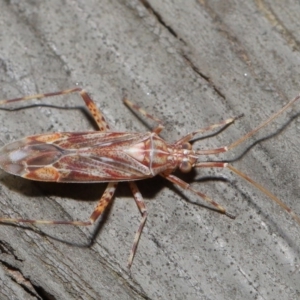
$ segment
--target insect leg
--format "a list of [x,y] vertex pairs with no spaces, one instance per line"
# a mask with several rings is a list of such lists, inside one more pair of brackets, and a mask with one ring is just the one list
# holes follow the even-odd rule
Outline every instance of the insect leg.
[[[242,117],[244,115],[241,115],[236,117],[228,119],[201,129],[194,131],[188,134],[176,142],[175,144],[181,144],[190,141],[195,135],[209,131],[211,131],[217,128],[232,124],[234,121]],[[126,95],[125,95],[123,99],[123,101],[127,106],[133,110],[138,112],[139,113],[143,116],[159,123],[159,126],[152,131],[158,134],[163,128],[162,121],[159,119],[149,114],[142,108],[128,99]]]
[[135,255],[140,238],[144,225],[145,225],[148,213],[142,196],[135,182],[129,182],[129,186],[133,194],[135,201],[142,216],[142,219],[140,220],[140,224],[134,238],[133,246],[132,247],[128,261],[128,269],[130,269]]
[[275,202],[286,211],[300,224],[300,217],[290,208],[278,198],[273,194],[261,185],[252,179],[242,172],[238,170],[231,165],[227,163],[217,162],[204,162],[202,163],[198,163],[193,167],[206,167],[211,168],[215,167],[222,168],[227,168],[237,175],[239,176],[250,183]]
[[128,99],[126,95],[124,95],[123,100],[124,103],[131,109],[138,112],[139,113],[143,116],[152,120],[158,123],[159,125],[154,129],[152,131],[158,134],[161,132],[164,127],[163,128],[162,122],[161,120],[149,114],[142,108],[136,104],[132,102]]
[[[278,111],[261,124],[251,131],[234,142],[227,146],[222,147],[215,149],[196,151],[196,154],[203,155],[215,154],[219,153],[226,152],[236,147],[252,136],[275,119],[281,114],[285,111],[297,101],[300,99],[300,95],[299,95],[293,99]],[[185,136],[176,142],[175,144],[179,145],[186,142],[190,141],[196,134],[205,132],[206,131],[214,130],[214,129],[219,127],[224,126],[231,124],[237,119],[243,116],[244,115],[240,115],[240,116],[234,118],[230,118],[219,123],[210,126],[206,128],[195,131]]]
[[241,115],[239,116],[227,119],[215,124],[209,126],[205,128],[200,129],[192,132],[181,138],[177,141],[176,140],[175,145],[179,145],[190,141],[195,135],[203,133],[210,131],[212,131],[218,128],[233,124],[236,120],[242,117],[244,115]]
[[137,111],[139,113],[145,117],[146,117],[152,120],[158,122],[156,123],[162,124],[162,121],[159,119],[149,114],[142,108],[128,99],[126,95],[125,95],[123,99],[123,101],[127,106],[133,110]]
[[99,217],[110,203],[113,198],[113,196],[117,187],[117,182],[109,182],[105,190],[94,211],[93,212],[90,217],[90,223],[93,224]]
[[37,99],[41,99],[43,98],[64,95],[76,92],[80,94],[86,105],[92,115],[100,130],[101,131],[105,131],[110,129],[103,115],[98,109],[96,105],[84,89],[78,87],[76,88],[70,89],[56,92],[40,94],[31,95],[23,97],[11,99],[9,100],[0,100],[0,106],[6,104],[23,101],[28,100]]
[[229,213],[228,213],[225,208],[224,208],[206,195],[192,188],[189,184],[177,177],[172,174],[165,173],[161,173],[158,175],[160,175],[168,180],[173,183],[177,185],[186,190],[188,190],[201,197],[202,198],[207,202],[213,206],[215,210],[231,218],[235,218],[236,217]]

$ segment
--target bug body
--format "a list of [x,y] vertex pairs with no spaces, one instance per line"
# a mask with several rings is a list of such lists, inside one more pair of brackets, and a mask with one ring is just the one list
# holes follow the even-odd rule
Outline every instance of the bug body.
[[152,177],[168,169],[174,169],[182,159],[184,150],[178,149],[174,146],[168,144],[155,133],[101,132],[80,132],[78,133],[66,132],[61,133],[45,134],[27,137],[18,141],[13,142],[5,146],[0,149],[0,167],[7,172],[24,178],[38,181],[67,182],[75,182],[79,183],[121,181],[130,181],[143,179]]
[[0,149],[0,168],[11,174],[38,181],[85,183],[94,182],[108,182],[107,188],[97,204],[88,221],[46,220],[37,220],[8,218],[0,217],[0,222],[9,223],[56,224],[87,226],[93,224],[104,211],[113,198],[118,182],[127,181],[142,217],[135,235],[127,266],[131,267],[141,233],[147,218],[147,211],[141,194],[135,182],[137,180],[141,180],[159,175],[182,188],[191,192],[203,199],[212,206],[215,210],[232,218],[235,218],[224,208],[206,195],[195,189],[172,173],[178,168],[183,172],[188,172],[193,168],[227,168],[250,183],[273,200],[285,210],[300,224],[300,218],[278,198],[258,183],[226,162],[205,160],[207,155],[215,155],[231,150],[252,136],[263,127],[268,124],[293,104],[300,99],[300,94],[256,128],[231,144],[220,148],[195,150],[190,142],[196,135],[224,127],[233,123],[238,118],[231,118],[201,129],[196,130],[184,136],[173,143],[169,143],[162,139],[159,135],[163,128],[160,121],[124,97],[124,103],[144,116],[159,123],[153,131],[144,133],[120,132],[111,131],[104,117],[88,94],[81,87],[68,90],[45,94],[40,94],[8,100],[0,100],[0,105],[33,99],[38,99],[78,92],[82,98],[98,126],[99,131],[91,132],[71,132],[53,133],[30,136],[8,144]]

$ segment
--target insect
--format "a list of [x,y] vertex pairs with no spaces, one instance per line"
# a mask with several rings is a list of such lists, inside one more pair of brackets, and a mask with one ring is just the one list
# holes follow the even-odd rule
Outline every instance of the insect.
[[169,143],[162,139],[159,135],[163,128],[162,121],[148,114],[145,110],[133,103],[125,96],[123,100],[125,104],[145,117],[157,122],[158,126],[150,132],[143,133],[131,132],[112,132],[104,117],[86,91],[78,87],[72,89],[44,94],[39,94],[8,100],[0,100],[0,105],[73,93],[79,93],[99,128],[99,131],[81,132],[65,132],[49,133],[26,137],[3,146],[0,150],[0,168],[9,173],[31,180],[66,183],[99,182],[108,182],[108,185],[88,221],[65,221],[0,218],[0,222],[6,223],[59,224],[85,226],[92,225],[101,215],[112,200],[118,183],[122,181],[128,182],[141,216],[140,224],[135,234],[133,244],[128,261],[128,268],[131,268],[141,234],[147,218],[147,210],[142,196],[135,181],[152,177],[159,175],[182,188],[188,190],[205,200],[215,210],[232,218],[235,218],[220,205],[206,195],[194,189],[190,185],[174,175],[173,172],[177,169],[188,173],[192,168],[226,168],[250,183],[273,200],[285,210],[300,224],[300,218],[278,198],[262,186],[228,163],[220,161],[200,161],[201,157],[214,154],[224,153],[236,147],[252,136],[300,99],[300,94],[256,128],[231,144],[220,148],[197,150],[193,149],[190,142],[196,135],[220,129],[233,123],[238,117],[228,119],[201,129],[196,130],[186,135],[173,143]]

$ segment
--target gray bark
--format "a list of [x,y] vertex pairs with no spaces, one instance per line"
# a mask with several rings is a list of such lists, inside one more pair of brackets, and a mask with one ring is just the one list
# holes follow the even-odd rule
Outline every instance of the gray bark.
[[[284,1],[125,1],[73,1],[2,1],[0,13],[0,64],[1,98],[12,98],[35,93],[56,91],[73,87],[77,84],[87,90],[116,130],[143,131],[147,129],[121,102],[123,88],[127,89],[131,99],[162,120],[165,126],[162,137],[171,142],[191,131],[242,113],[246,116],[217,136],[194,143],[197,148],[212,148],[229,144],[259,124],[299,93],[299,25],[300,4]],[[200,170],[181,177],[238,216],[234,220],[190,202],[203,203],[201,199],[173,187],[161,178],[138,182],[146,203],[149,215],[132,268],[132,278],[126,272],[126,263],[140,216],[126,183],[120,185],[113,204],[100,225],[92,247],[84,247],[96,229],[61,226],[37,226],[39,231],[4,225],[0,225],[0,299],[280,299],[300,299],[299,268],[300,227],[286,212],[254,188],[226,170]],[[234,160],[233,164],[271,191],[300,215],[299,186],[299,107],[300,103],[234,151],[218,156],[222,160]],[[105,188],[104,184],[69,185],[36,183],[0,172],[0,212],[2,216],[38,219],[88,219]],[[4,143],[42,132],[95,130],[95,126],[77,106],[84,106],[78,95],[46,99],[43,103],[62,107],[59,108],[41,106],[9,112],[0,109],[0,139]],[[8,107],[18,107],[39,102],[33,101]],[[61,109],[66,106],[76,109]]]

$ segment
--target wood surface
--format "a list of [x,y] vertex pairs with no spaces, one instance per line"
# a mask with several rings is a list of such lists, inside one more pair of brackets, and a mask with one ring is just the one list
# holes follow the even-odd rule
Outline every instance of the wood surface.
[[[198,141],[195,145],[200,148],[211,148],[229,144],[259,124],[300,92],[299,16],[300,4],[295,1],[204,1],[175,1],[97,0],[7,1],[0,0],[0,99],[12,98],[35,93],[50,92],[80,86],[87,90],[116,130],[139,131],[149,130],[121,103],[122,89],[126,88],[131,100],[146,108],[148,112],[163,120],[165,128],[161,136],[171,142],[191,131],[242,113],[246,115],[218,136]],[[181,177],[225,207],[238,217],[234,220],[202,207],[204,201],[173,186],[160,177],[138,183],[145,200],[149,215],[129,277],[126,264],[140,216],[126,183],[120,184],[112,206],[96,228],[78,228],[69,226],[42,226],[32,227],[0,226],[0,299],[263,299],[300,299],[300,227],[287,213],[252,186],[225,170],[200,170]],[[300,102],[252,139],[230,152],[217,158],[232,161],[234,165],[267,188],[300,214],[300,166],[299,157],[300,139],[299,124]],[[105,184],[48,184],[34,182],[15,177],[0,171],[0,214],[4,216],[43,219],[87,219],[105,188]],[[27,107],[39,101],[8,106],[28,108],[12,111],[0,110],[0,138],[2,144],[30,135],[46,132],[95,130],[95,126],[83,109],[83,103],[78,95],[48,99],[40,106]],[[86,247],[92,235],[95,241],[90,247]]]

